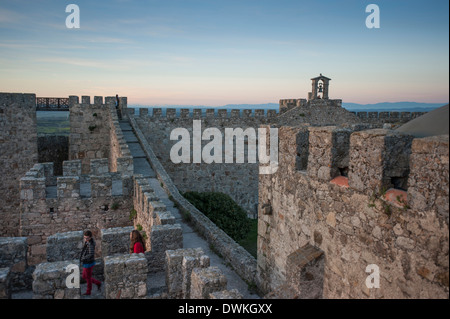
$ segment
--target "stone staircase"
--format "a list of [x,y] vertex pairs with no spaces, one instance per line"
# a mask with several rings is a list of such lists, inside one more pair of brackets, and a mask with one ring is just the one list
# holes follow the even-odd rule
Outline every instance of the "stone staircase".
[[[210,249],[210,245],[193,230],[191,226],[186,223],[182,217],[179,210],[176,208],[163,188],[154,171],[151,167],[141,146],[130,124],[125,120],[120,120],[120,126],[133,158],[134,166],[134,173],[142,175],[148,179],[149,184],[161,201],[165,204],[167,209],[175,218],[175,222],[181,225],[183,232],[183,248],[202,248],[206,255],[210,257],[211,266],[215,266],[222,270],[228,281],[228,289],[238,289],[245,299],[256,299],[260,297],[253,293],[249,292],[248,286],[231,268],[226,265],[225,261]],[[157,273],[155,274],[149,274],[148,287],[149,295],[157,296],[164,288],[164,273]]]

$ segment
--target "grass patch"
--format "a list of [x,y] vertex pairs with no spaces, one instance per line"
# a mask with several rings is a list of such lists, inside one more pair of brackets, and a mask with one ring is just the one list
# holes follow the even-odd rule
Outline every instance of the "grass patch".
[[242,240],[247,237],[250,229],[250,224],[251,220],[247,217],[247,213],[230,197],[224,193],[214,192],[207,192],[203,193],[193,192],[189,192],[182,194],[187,200],[204,214],[214,223],[232,238],[236,241]]
[[247,236],[243,239],[238,242],[241,246],[249,252],[253,257],[257,258],[257,243],[258,225],[258,221],[257,219],[251,220],[251,225],[250,230]]

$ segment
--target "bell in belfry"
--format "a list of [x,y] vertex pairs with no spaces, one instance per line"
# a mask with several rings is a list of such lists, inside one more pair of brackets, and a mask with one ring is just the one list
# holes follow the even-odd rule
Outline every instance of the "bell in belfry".
[[318,93],[323,93],[323,85],[324,84],[320,83],[319,82]]

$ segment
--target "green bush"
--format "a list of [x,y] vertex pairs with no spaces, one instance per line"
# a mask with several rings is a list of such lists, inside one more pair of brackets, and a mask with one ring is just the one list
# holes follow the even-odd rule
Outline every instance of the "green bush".
[[187,192],[182,195],[192,204],[210,219],[214,223],[232,238],[236,241],[238,241],[246,237],[250,230],[251,226],[251,222],[247,215],[247,213],[227,195],[222,193],[212,192],[199,193],[197,192]]

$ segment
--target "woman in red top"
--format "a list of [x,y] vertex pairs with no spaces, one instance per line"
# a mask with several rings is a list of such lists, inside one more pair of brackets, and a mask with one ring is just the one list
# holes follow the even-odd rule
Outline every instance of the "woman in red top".
[[131,240],[130,247],[130,253],[144,253],[145,251],[145,244],[143,239],[141,235],[138,230],[133,230],[130,234],[130,242]]

